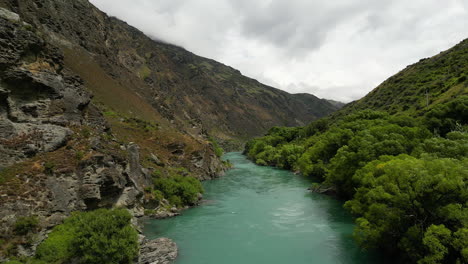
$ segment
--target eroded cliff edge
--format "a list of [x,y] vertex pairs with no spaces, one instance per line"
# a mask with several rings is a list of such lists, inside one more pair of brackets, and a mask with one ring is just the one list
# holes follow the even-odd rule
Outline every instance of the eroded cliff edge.
[[[65,65],[61,50],[44,39],[41,32],[21,19],[19,15],[0,7],[0,209],[0,238],[4,243],[13,241],[8,249],[2,248],[2,256],[9,250],[8,254],[28,256],[32,255],[38,243],[42,241],[50,228],[62,222],[71,212],[103,208],[124,207],[129,209],[136,218],[142,216],[146,210],[154,210],[159,206],[144,190],[151,185],[155,170],[163,172],[172,168],[186,167],[188,176],[206,180],[224,172],[225,166],[214,152],[212,144],[205,139],[197,139],[171,128],[160,129],[157,124],[135,118],[116,116],[106,117],[103,113],[103,106],[96,106],[92,101],[92,94],[85,86],[83,80]],[[14,235],[14,225],[18,218],[36,215],[40,223],[37,234],[27,238]],[[163,258],[175,257],[176,247],[171,241],[144,241],[142,251],[154,247],[168,248]],[[157,144],[164,143],[158,148],[141,147],[132,140]],[[142,263],[148,263],[150,257],[143,257]],[[118,132],[120,128],[132,133]],[[167,134],[171,135],[157,141]]]
[[[0,4],[19,14],[26,22],[30,23],[64,51],[66,64],[84,79],[88,88],[94,92],[96,99],[112,108],[139,115],[144,119],[152,118],[168,120],[180,130],[196,137],[201,134],[208,133],[227,146],[233,148],[242,149],[242,143],[253,137],[262,135],[273,126],[293,126],[304,125],[337,110],[338,107],[325,100],[307,94],[295,95],[264,85],[257,81],[243,75],[237,70],[216,61],[198,56],[180,47],[153,40],[142,32],[114,17],[110,17],[85,0],[66,1],[48,0],[21,1],[15,0],[0,0]],[[141,105],[136,107],[136,100]]]
[[[227,166],[220,158],[219,142],[231,149],[239,148],[247,138],[263,134],[269,128],[276,125],[297,126],[331,113],[338,108],[312,95],[293,95],[262,84],[221,63],[197,56],[179,47],[155,41],[131,26],[98,10],[86,0],[67,1],[51,0],[0,0],[0,243],[0,255],[32,255],[37,244],[43,239],[50,228],[62,222],[71,212],[120,207],[128,208],[136,218],[145,214],[169,216],[178,211],[165,199],[161,199],[152,185],[155,178],[177,175],[205,180],[213,178],[223,173]],[[14,225],[20,217],[37,216],[40,221],[38,235],[23,237],[14,234]],[[177,248],[168,241],[159,241],[172,251]],[[159,244],[148,240],[142,250]]]

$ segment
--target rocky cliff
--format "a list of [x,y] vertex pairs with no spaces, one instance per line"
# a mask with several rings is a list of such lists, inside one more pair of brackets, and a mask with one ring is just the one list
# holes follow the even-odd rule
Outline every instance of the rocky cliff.
[[[336,106],[314,96],[295,96],[274,88],[266,86],[254,80],[244,76],[238,71],[215,61],[197,56],[179,47],[155,41],[129,25],[98,10],[86,0],[68,1],[38,0],[32,1],[1,0],[5,6],[20,14],[23,19],[41,30],[52,41],[64,50],[66,64],[82,77],[95,93],[98,100],[126,113],[145,112],[138,106],[116,107],[121,100],[115,97],[126,92],[135,94],[162,117],[169,120],[180,129],[194,135],[206,132],[223,141],[233,141],[242,142],[251,137],[261,135],[273,126],[293,126],[302,125],[337,110]],[[95,69],[91,77],[88,73],[92,67],[100,68],[99,75]],[[108,77],[112,78],[113,85],[103,85]],[[115,98],[108,98],[113,93]],[[123,89],[115,88],[122,85]]]
[[[73,211],[117,207],[125,207],[132,211],[134,216],[142,216],[145,208],[154,209],[156,205],[146,202],[145,188],[152,184],[152,174],[157,169],[164,172],[165,168],[184,167],[194,176],[204,180],[221,174],[225,167],[206,141],[195,139],[172,128],[158,129],[156,125],[134,118],[115,117],[109,119],[113,124],[107,121],[102,109],[92,102],[92,95],[86,88],[83,80],[65,65],[62,51],[44,39],[41,32],[9,10],[0,8],[0,206],[0,255],[0,261],[5,252],[11,255],[32,255],[35,247],[45,236],[45,231],[59,223]],[[36,215],[40,221],[40,234],[27,238],[14,235],[14,225],[18,218]],[[171,133],[160,148],[151,148],[151,144],[161,143],[155,139],[164,133]],[[129,140],[132,139],[139,140],[143,147]],[[5,240],[11,248],[3,248]],[[119,129],[125,129],[128,133],[119,133]]]
[[[220,153],[216,141],[220,141],[230,148],[237,148],[249,137],[260,135],[274,125],[293,126],[303,124],[336,110],[335,106],[312,95],[293,95],[264,85],[223,64],[197,56],[179,47],[155,41],[129,25],[98,10],[86,0],[67,1],[59,0],[0,0],[0,262],[4,255],[30,255],[49,229],[63,221],[71,212],[101,208],[126,207],[136,216],[142,216],[145,211],[157,211],[162,201],[155,201],[152,184],[155,178],[176,175],[204,180],[216,177],[226,169],[226,164],[220,160]],[[37,216],[40,222],[38,235],[24,237],[16,235],[13,228],[19,218]],[[175,258],[175,245],[165,240],[157,242],[147,241],[141,249],[151,255],[151,249],[162,243],[167,247],[162,262]],[[144,256],[141,263],[149,263],[154,256]]]

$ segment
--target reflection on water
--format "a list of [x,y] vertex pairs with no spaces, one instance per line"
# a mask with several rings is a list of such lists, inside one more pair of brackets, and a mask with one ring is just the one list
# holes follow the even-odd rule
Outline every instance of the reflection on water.
[[256,166],[239,153],[229,153],[224,156],[236,166],[219,180],[204,182],[206,203],[201,206],[184,212],[182,216],[170,219],[150,221],[145,227],[144,233],[150,238],[167,237],[174,239],[179,246],[180,254],[177,264],[212,264],[265,263],[274,264],[279,263],[305,264],[315,263],[319,264],[354,263],[380,263],[376,256],[360,251],[352,239],[353,222],[351,218],[343,209],[341,203],[327,196],[309,193],[305,190],[311,183],[306,179],[289,172],[273,168]]

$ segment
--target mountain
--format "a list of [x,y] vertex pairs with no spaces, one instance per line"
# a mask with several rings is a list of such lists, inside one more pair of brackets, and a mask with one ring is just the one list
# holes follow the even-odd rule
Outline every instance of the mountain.
[[418,62],[405,68],[405,69],[388,79],[361,99],[347,105],[340,111],[334,115],[340,116],[364,109],[369,109],[386,111],[392,114],[400,114],[404,113],[417,116],[427,111],[436,105],[447,102],[463,95],[468,95],[468,38],[454,47],[437,55],[430,58],[422,59]]
[[[338,109],[326,101],[309,94],[293,95],[262,84],[221,63],[195,55],[182,48],[153,40],[129,25],[98,10],[86,0],[67,1],[57,0],[0,0],[0,262],[15,256],[30,257],[47,236],[47,231],[59,224],[73,212],[110,208],[126,208],[131,214],[128,219],[144,216],[166,217],[177,215],[183,208],[198,204],[203,191],[199,181],[218,177],[229,167],[229,163],[221,160],[222,150],[219,144],[231,149],[239,149],[248,138],[260,135],[273,126],[298,126],[329,114]],[[141,249],[149,254],[144,263],[161,261],[151,254],[156,247],[167,247],[173,259],[174,242],[165,239],[149,242],[142,240]],[[126,212],[99,210],[88,215],[108,215],[120,214],[121,219],[127,219]],[[69,263],[73,260],[56,259],[45,262]],[[55,249],[47,249],[51,252],[63,252]]]
[[466,219],[468,191],[468,91],[468,39],[454,47],[431,58],[424,59],[391,77],[363,98],[347,105],[329,117],[323,118],[304,127],[285,128],[275,127],[263,137],[253,139],[246,144],[245,154],[259,165],[274,166],[295,171],[314,180],[310,190],[314,192],[334,195],[346,201],[344,207],[352,213],[356,220],[354,235],[356,242],[364,249],[376,248],[396,263],[468,263],[466,231],[468,227]]
[[[50,41],[64,52],[66,65],[83,79],[87,87],[93,92],[96,101],[124,114],[131,114],[148,121],[161,118],[167,119],[178,128],[196,137],[206,132],[221,141],[230,141],[239,145],[247,139],[260,135],[273,126],[292,126],[303,125],[337,110],[337,106],[311,95],[303,96],[292,95],[285,92],[262,84],[257,81],[242,75],[239,71],[210,59],[203,58],[176,46],[156,41],[122,21],[108,16],[96,8],[86,0],[70,1],[26,1],[2,0],[0,3],[17,13],[27,22],[40,29]],[[158,117],[151,116],[147,111],[156,112]],[[129,95],[134,98],[127,101]]]
[[333,100],[331,100],[327,99],[328,102],[337,107],[340,109],[344,107],[347,104],[345,103]]

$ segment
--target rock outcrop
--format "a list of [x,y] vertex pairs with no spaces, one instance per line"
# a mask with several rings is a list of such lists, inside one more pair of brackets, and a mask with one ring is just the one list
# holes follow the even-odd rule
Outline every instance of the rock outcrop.
[[[214,61],[199,57],[181,48],[155,41],[118,19],[109,17],[85,0],[64,1],[54,0],[0,0],[0,240],[14,237],[14,225],[19,217],[36,216],[40,219],[39,235],[32,237],[30,241],[17,241],[17,255],[32,255],[37,244],[46,237],[47,230],[60,223],[73,211],[90,210],[100,208],[125,207],[136,217],[144,215],[145,210],[157,211],[152,186],[153,178],[177,174],[202,180],[212,179],[222,174],[226,168],[215,149],[214,138],[233,142],[230,146],[239,147],[246,138],[261,134],[273,125],[300,125],[336,110],[327,102],[312,96],[295,96],[267,86],[241,75],[239,71]],[[167,239],[144,242],[140,263],[167,263],[175,258],[177,251],[175,244]],[[170,216],[178,214],[178,210],[167,205],[160,213]],[[3,248],[0,244],[0,262]]]
[[[149,122],[134,118],[119,118],[119,122],[135,131],[134,135],[145,135],[140,144],[119,140],[118,135],[125,139],[128,128],[119,133],[120,127],[109,123],[98,106],[92,102],[93,96],[83,80],[64,63],[63,51],[44,37],[43,31],[25,22],[20,15],[0,6],[0,236],[0,240],[15,237],[14,227],[18,218],[33,216],[38,217],[40,225],[36,234],[23,243],[18,236],[14,254],[21,256],[33,256],[36,247],[47,235],[48,230],[60,223],[74,211],[91,210],[99,208],[125,207],[136,217],[143,216],[145,208],[153,209],[159,205],[145,204],[145,189],[152,184],[152,173],[158,169],[187,168],[187,177],[195,176],[201,179],[210,179],[222,173],[225,167],[213,151],[209,143],[178,131],[171,127],[161,131]],[[145,240],[140,263],[167,263],[177,256],[177,246],[167,238],[154,241]],[[170,137],[161,144],[152,137],[166,136],[166,132]],[[196,164],[192,163],[194,154],[197,158]],[[0,244],[0,263],[3,258]],[[147,141],[152,145],[146,146]]]
[[69,127],[83,124],[83,110],[89,105],[91,98],[90,94],[85,90],[80,79],[65,70],[60,63],[62,58],[60,53],[55,49],[49,46],[32,32],[27,29],[31,26],[20,21],[13,21],[8,18],[15,17],[11,12],[1,8],[0,25],[0,41],[2,49],[0,57],[0,167],[5,167],[14,163],[34,156],[38,153],[53,151],[64,145],[68,137],[73,133]]
[[[48,37],[66,52],[67,61],[76,71],[87,72],[86,63],[74,64],[76,60],[89,56],[89,60],[99,65],[105,73],[133,92],[137,93],[163,117],[171,122],[180,129],[195,136],[206,132],[220,140],[231,141],[230,147],[240,146],[245,140],[254,136],[260,136],[273,126],[296,126],[305,124],[339,109],[327,101],[308,94],[293,95],[262,84],[257,81],[242,75],[239,71],[215,61],[197,56],[182,48],[153,40],[138,30],[114,17],[110,17],[96,8],[86,0],[65,1],[49,0],[34,1],[0,0],[21,16],[24,20],[45,32]],[[97,78],[96,74],[89,79],[83,74],[84,79],[90,81]]]
[[140,254],[137,264],[169,264],[173,262],[176,258],[178,254],[178,249],[176,243],[171,240],[167,238],[160,238],[153,240],[149,240],[143,239],[140,248]]

